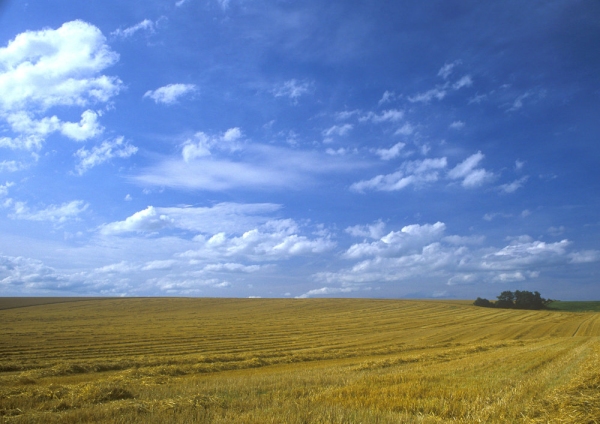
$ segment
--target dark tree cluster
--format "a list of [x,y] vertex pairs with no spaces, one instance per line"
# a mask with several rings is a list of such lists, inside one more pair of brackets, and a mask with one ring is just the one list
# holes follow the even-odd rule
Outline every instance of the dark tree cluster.
[[474,302],[474,306],[501,308],[510,309],[521,309],[536,310],[545,309],[552,300],[542,298],[539,292],[521,291],[517,290],[514,292],[508,291],[504,291],[498,296],[495,302],[490,301],[487,299],[478,297]]

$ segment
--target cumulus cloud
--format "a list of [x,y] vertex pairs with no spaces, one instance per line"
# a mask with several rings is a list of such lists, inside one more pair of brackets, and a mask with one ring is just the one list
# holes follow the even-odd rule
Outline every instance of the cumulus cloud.
[[113,140],[105,140],[100,146],[96,146],[89,150],[81,148],[73,155],[78,158],[79,162],[76,167],[78,174],[81,175],[90,169],[114,158],[128,158],[137,152],[138,148],[124,141],[124,137],[119,137]]
[[182,97],[195,91],[196,91],[196,86],[193,84],[169,84],[169,85],[161,87],[155,90],[150,90],[145,93],[143,97],[145,98],[149,98],[155,101],[156,104],[160,103],[168,105],[172,105],[176,103]]
[[481,152],[477,152],[466,159],[448,172],[448,177],[455,180],[460,179],[462,182],[463,187],[470,188],[477,187],[492,179],[494,175],[482,168],[476,168],[485,156]]
[[292,102],[296,103],[299,97],[309,92],[311,84],[306,81],[299,81],[295,79],[292,79],[278,85],[272,90],[272,94],[276,97],[286,97],[292,100]]
[[103,132],[103,128],[97,121],[98,114],[90,110],[87,110],[82,113],[81,122],[62,122],[57,116],[47,117],[40,119],[33,118],[31,113],[22,111],[6,114],[5,118],[14,133],[19,135],[15,138],[3,137],[0,141],[0,146],[8,147],[12,149],[39,150],[47,136],[55,132],[59,132],[71,139],[77,141],[83,141],[96,136]]
[[399,231],[393,231],[382,237],[377,241],[369,243],[365,242],[352,245],[343,255],[347,258],[354,259],[366,256],[380,256],[387,257],[395,255],[399,253],[421,248],[435,240],[440,239],[445,230],[445,224],[441,222],[437,222],[434,224],[427,224],[421,225],[417,224],[405,226]]
[[274,259],[283,259],[292,256],[322,253],[335,247],[335,243],[327,237],[319,237],[312,239],[298,234],[299,228],[292,219],[269,221],[260,227],[245,232],[240,236],[229,236],[223,232],[215,234],[208,238],[201,237],[197,238],[200,246],[198,249],[185,252],[180,256],[190,258],[237,257],[244,257],[259,261]]
[[3,293],[10,294],[14,289],[16,294],[23,295],[23,293],[43,293],[61,291],[70,291],[78,286],[84,285],[81,280],[68,275],[63,274],[51,267],[47,266],[42,262],[31,258],[0,255],[0,286]]
[[[537,278],[544,272],[571,264],[600,261],[600,252],[595,250],[569,251],[572,243],[567,240],[551,243],[534,240],[528,236],[514,238],[508,245],[500,248],[483,245],[485,238],[477,235],[466,236],[454,235],[446,235],[446,227],[444,223],[438,222],[434,224],[415,224],[406,226],[399,231],[393,231],[375,240],[354,244],[343,253],[344,258],[354,262],[351,266],[335,272],[321,272],[314,275],[315,280],[326,283],[328,288],[361,287],[368,283],[405,282],[412,284],[428,281],[444,281],[449,285],[461,285],[481,283],[504,283],[525,281]],[[367,227],[356,226],[350,230],[358,235],[366,236]]]
[[385,175],[379,175],[369,180],[360,181],[351,185],[350,189],[355,191],[362,192],[366,190],[389,191],[401,190],[411,185],[419,186],[439,180],[439,171],[447,167],[447,161],[445,157],[444,158],[428,159],[404,162],[398,171],[394,173]]
[[0,48],[0,65],[3,71],[0,75],[0,108],[5,111],[18,111],[31,107],[44,109],[58,105],[76,105],[83,106],[92,102],[100,101],[105,102],[120,91],[121,82],[116,78],[97,74],[117,61],[119,56],[106,45],[106,39],[97,27],[82,21],[73,21],[64,24],[56,30],[48,29],[37,31],[28,31],[20,34],[8,43],[7,47]]
[[240,129],[236,127],[229,129],[222,134],[214,135],[209,135],[203,132],[197,132],[194,137],[187,140],[184,144],[182,150],[182,156],[185,162],[189,162],[195,159],[211,155],[211,149],[235,151],[239,148],[238,142],[243,137]]
[[161,230],[170,226],[174,220],[166,215],[159,212],[152,206],[150,206],[145,209],[134,214],[123,221],[115,222],[104,225],[101,229],[101,233],[106,234],[117,234],[131,232],[153,232]]
[[36,221],[47,221],[57,223],[63,223],[69,220],[77,219],[78,215],[85,211],[89,205],[83,201],[78,200],[58,205],[51,205],[44,209],[40,210],[31,210],[25,202],[14,202],[13,207],[13,213],[9,214],[10,219],[14,219]]
[[116,77],[101,75],[102,71],[118,61],[118,55],[109,48],[104,37],[97,27],[82,21],[73,21],[63,24],[59,29],[46,29],[39,31],[27,31],[18,35],[0,50],[0,116],[7,121],[15,135],[2,137],[0,141],[0,146],[16,149],[39,149],[49,134],[58,131],[70,138],[83,141],[100,133],[103,128],[98,124],[96,113],[88,109],[82,115],[82,119],[80,123],[64,122],[57,116],[43,116],[45,111],[54,106],[70,106],[85,107],[91,104],[108,101],[119,92],[122,82]]

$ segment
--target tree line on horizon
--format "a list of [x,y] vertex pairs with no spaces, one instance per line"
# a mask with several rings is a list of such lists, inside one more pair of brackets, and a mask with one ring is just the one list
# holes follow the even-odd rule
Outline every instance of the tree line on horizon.
[[553,302],[553,300],[542,298],[540,293],[537,291],[534,292],[517,290],[513,292],[509,291],[504,291],[498,296],[496,301],[491,301],[487,299],[478,297],[473,303],[475,306],[496,308],[513,309],[522,309],[535,310],[546,309],[549,303]]

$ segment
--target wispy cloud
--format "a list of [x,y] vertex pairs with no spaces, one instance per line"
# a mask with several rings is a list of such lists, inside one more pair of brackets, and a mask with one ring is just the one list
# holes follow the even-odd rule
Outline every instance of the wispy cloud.
[[104,141],[101,145],[93,147],[90,151],[84,148],[80,149],[73,155],[79,159],[76,169],[80,176],[90,169],[114,158],[128,158],[137,152],[138,148],[124,141],[124,137],[117,137],[116,139]]
[[25,202],[14,202],[13,211],[9,216],[12,219],[35,221],[47,221],[57,223],[63,223],[69,220],[77,219],[78,215],[85,211],[89,205],[85,202],[80,200],[76,200],[60,205],[51,205],[44,209],[38,210],[31,210]]
[[499,187],[502,192],[506,193],[512,193],[514,192],[523,186],[528,179],[528,175],[523,177],[518,179],[510,183],[504,184]]
[[493,173],[489,172],[482,168],[478,168],[479,163],[483,160],[485,156],[481,152],[477,152],[466,159],[448,172],[448,177],[455,180],[457,179],[462,180],[463,187],[470,188],[477,187],[492,179],[494,177]]
[[112,32],[111,35],[123,38],[128,38],[132,36],[137,32],[142,31],[147,31],[151,33],[155,32],[155,23],[148,19],[144,19],[144,20],[130,27],[123,29],[118,29]]
[[292,102],[296,103],[299,97],[303,95],[308,93],[311,86],[311,83],[307,81],[299,81],[295,79],[292,79],[278,85],[273,88],[272,93],[275,97],[286,97],[292,100]]
[[115,235],[131,233],[152,233],[168,229],[175,228],[196,233],[204,233],[213,234],[221,232],[230,233],[241,233],[262,224],[272,219],[272,214],[280,210],[282,205],[267,203],[244,204],[236,203],[220,203],[209,207],[156,207],[150,206],[145,209],[135,213],[124,220],[106,224],[100,227],[100,233],[107,235]]
[[405,146],[405,143],[400,142],[395,144],[395,145],[388,149],[378,149],[376,150],[376,154],[383,160],[390,160],[395,158],[399,156],[402,150]]
[[400,110],[393,109],[383,111],[379,114],[373,113],[375,112],[370,112],[363,116],[359,118],[359,122],[365,122],[369,121],[374,123],[391,122],[396,122],[400,120],[404,117],[404,112]]
[[324,130],[322,134],[326,137],[330,137],[334,135],[340,136],[344,136],[348,134],[353,128],[353,124],[344,124],[342,125],[334,125],[328,129]]
[[320,175],[348,172],[365,165],[355,161],[351,162],[338,156],[334,161],[331,156],[316,152],[295,150],[253,143],[245,146],[238,157],[225,157],[221,155],[197,156],[187,162],[182,159],[169,158],[133,177],[134,181],[144,185],[154,185],[182,189],[201,189],[213,191],[229,190],[235,188],[258,189],[289,189],[298,188],[314,183],[316,178]]
[[401,190],[411,185],[420,186],[437,181],[439,178],[439,171],[447,167],[447,158],[443,158],[418,160],[404,162],[398,171],[394,173],[385,175],[379,175],[369,180],[360,181],[351,185],[349,189],[359,192],[363,192],[367,190],[386,191],[394,191]]

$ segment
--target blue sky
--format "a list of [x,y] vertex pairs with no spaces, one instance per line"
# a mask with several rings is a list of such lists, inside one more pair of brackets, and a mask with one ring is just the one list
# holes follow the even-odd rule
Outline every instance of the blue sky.
[[597,165],[600,157],[600,3],[593,1],[500,2],[446,1],[423,2],[208,0],[101,2],[14,0],[0,4],[0,294],[14,296],[44,295],[290,297],[378,297],[493,298],[503,290],[538,290],[546,297],[562,299],[600,299],[600,172]]

